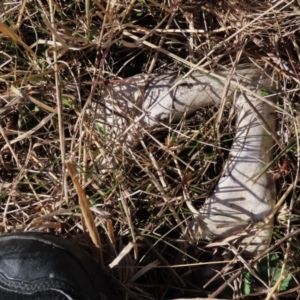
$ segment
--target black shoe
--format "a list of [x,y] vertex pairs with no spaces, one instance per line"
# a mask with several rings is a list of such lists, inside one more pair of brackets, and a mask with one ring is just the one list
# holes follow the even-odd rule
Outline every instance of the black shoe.
[[22,233],[17,233],[0,235],[0,299],[11,300],[101,300],[105,300],[112,299],[111,291],[97,263],[76,244],[72,242],[47,233],[35,232],[26,232]]

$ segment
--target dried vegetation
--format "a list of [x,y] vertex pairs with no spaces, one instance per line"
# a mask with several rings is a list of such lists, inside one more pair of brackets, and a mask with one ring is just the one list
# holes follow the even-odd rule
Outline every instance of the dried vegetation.
[[[207,1],[100,0],[72,1],[23,0],[19,1],[1,1],[0,6],[0,172],[0,231],[5,232],[43,230],[76,240],[104,264],[116,288],[116,299],[167,299],[201,297],[240,299],[282,299],[299,297],[299,185],[298,178],[300,117],[299,113],[300,55],[299,44],[300,2],[283,0],[245,1],[219,0]],[[139,145],[131,149],[120,139],[110,139],[108,124],[96,124],[92,114],[85,114],[93,101],[101,102],[101,91],[109,81],[121,84],[124,78],[140,73],[188,72],[191,68],[214,69],[242,63],[266,64],[281,76],[279,104],[287,113],[278,113],[278,144],[272,170],[278,183],[278,199],[284,197],[274,231],[274,241],[268,252],[281,276],[264,279],[255,263],[260,259],[245,260],[232,252],[226,243],[220,248],[208,248],[205,241],[194,241],[186,234],[191,214],[185,202],[191,198],[198,209],[216,184],[227,152],[219,150],[215,124],[218,108],[201,109],[192,117],[183,119],[181,123],[140,132]],[[229,108],[225,108],[220,129],[222,133],[222,149],[229,148],[234,131]],[[64,164],[71,160],[76,168],[78,182],[74,185]],[[86,194],[91,214],[83,214],[78,199],[79,194]],[[100,254],[94,245],[98,245],[96,227],[102,241]],[[111,269],[107,266],[114,261],[115,266]]]

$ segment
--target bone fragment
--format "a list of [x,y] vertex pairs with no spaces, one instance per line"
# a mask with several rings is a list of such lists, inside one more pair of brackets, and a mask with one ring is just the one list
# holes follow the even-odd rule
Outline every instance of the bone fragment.
[[[254,255],[266,249],[270,242],[272,234],[270,227],[266,228],[261,225],[274,206],[276,197],[274,182],[270,173],[261,173],[262,169],[272,160],[272,152],[273,140],[269,132],[275,132],[275,123],[273,111],[273,107],[257,99],[252,95],[243,95],[234,84],[230,84],[228,95],[233,95],[236,91],[237,130],[233,145],[218,184],[210,198],[206,200],[204,205],[195,218],[199,221],[202,239],[217,240],[244,233],[245,237],[241,237],[239,245],[243,246],[249,254]],[[171,74],[157,75],[150,77],[149,84],[145,87],[146,75],[138,75],[118,84],[105,86],[101,109],[98,105],[98,123],[108,125],[108,135],[113,141],[124,140],[131,147],[138,140],[134,134],[142,128],[153,127],[161,122],[170,123],[192,113],[201,108],[220,104],[225,83],[211,76],[195,72],[190,77],[183,79]],[[261,70],[253,68],[242,67],[237,70],[231,81],[235,81],[260,95],[260,89],[271,87],[272,83],[267,74],[263,74]],[[230,71],[219,71],[218,74],[227,77]],[[252,231],[246,229],[248,225],[252,226]]]
[[[195,71],[192,75],[186,78],[178,78],[177,74],[150,75],[149,83],[145,88],[145,83],[146,75],[137,75],[130,78],[121,83],[115,84],[108,84],[104,89],[101,105],[95,101],[93,104],[97,112],[96,117],[98,122],[105,126],[109,136],[115,142],[122,139],[131,144],[136,141],[135,130],[140,131],[141,128],[153,127],[161,122],[166,123],[179,121],[182,117],[190,114],[201,108],[220,104],[225,83],[217,79],[212,76],[203,74]],[[256,86],[262,72],[257,69],[243,67],[233,76],[233,80],[247,87],[251,87]],[[230,73],[226,70],[222,70],[217,73],[225,77]],[[228,96],[235,90],[235,86],[230,86]],[[124,131],[126,135],[124,138]]]
[[[241,94],[237,100],[236,107],[238,112],[237,123],[237,129],[234,141],[219,181],[211,197],[206,200],[204,205],[200,211],[200,222],[202,238],[209,240],[220,239],[241,234],[246,233],[246,237],[240,238],[239,245],[245,248],[245,252],[251,255],[255,255],[263,251],[269,246],[272,235],[272,222],[266,226],[265,221],[275,205],[276,196],[275,183],[271,174],[267,172],[263,172],[263,168],[272,161],[273,155],[273,140],[269,130],[275,131],[275,117],[273,111],[273,107],[260,101],[251,96],[247,96],[248,100]],[[249,224],[251,224],[252,231],[244,231]],[[247,102],[251,101],[253,107]]]

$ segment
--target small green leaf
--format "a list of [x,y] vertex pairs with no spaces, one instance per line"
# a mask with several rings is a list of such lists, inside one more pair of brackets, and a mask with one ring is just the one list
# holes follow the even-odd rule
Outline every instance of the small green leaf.
[[288,288],[290,283],[292,279],[292,275],[290,273],[284,280],[281,284],[280,289],[280,291],[284,291]]
[[[259,276],[268,285],[270,281],[273,287],[279,279],[281,274],[282,262],[278,254],[271,254],[260,261],[257,266],[257,272]],[[280,291],[284,291],[285,290],[291,285],[292,279],[293,279],[291,274],[289,274],[282,282],[280,286]]]
[[64,98],[63,96],[62,100],[63,104],[71,108],[74,108],[74,104],[67,98]]
[[267,96],[271,94],[270,90],[269,90],[266,88],[262,88],[261,91],[261,95],[263,96]]
[[252,276],[251,275],[248,271],[243,273],[243,285],[244,293],[245,295],[249,295],[251,292],[251,280]]
[[102,134],[104,138],[108,138],[108,136],[109,136],[107,131],[105,127],[106,126],[102,126],[98,125],[98,127],[97,125],[98,129]]

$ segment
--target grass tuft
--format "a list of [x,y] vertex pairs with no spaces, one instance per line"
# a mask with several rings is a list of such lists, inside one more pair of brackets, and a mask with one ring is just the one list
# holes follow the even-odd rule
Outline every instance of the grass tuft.
[[[296,298],[299,293],[299,195],[299,143],[300,119],[299,110],[300,59],[299,40],[300,8],[299,1],[272,0],[256,1],[184,1],[123,0],[107,1],[55,1],[29,0],[23,1],[1,1],[0,6],[0,193],[0,232],[43,230],[75,240],[98,259],[100,250],[93,246],[71,177],[66,170],[65,161],[70,160],[76,165],[78,183],[88,200],[93,220],[101,239],[103,260],[116,285],[116,299],[167,299],[201,297],[243,299],[275,299]],[[120,137],[112,138],[109,125],[97,123],[93,103],[101,103],[101,95],[107,81],[122,82],[123,78],[142,73],[152,74],[169,72],[186,73],[194,66],[208,70],[236,64],[268,65],[281,77],[279,88],[281,110],[277,112],[278,124],[276,154],[272,168],[277,185],[277,195],[282,201],[271,247],[262,260],[247,261],[238,256],[224,256],[223,249],[206,248],[207,241],[195,241],[187,234],[192,214],[185,202],[192,199],[194,207],[199,209],[216,184],[234,135],[234,129],[229,106],[222,110],[220,128],[215,128],[219,108],[201,109],[193,116],[183,119],[180,123],[138,132],[139,144],[134,148],[127,147]],[[219,133],[223,151],[219,151]],[[107,267],[113,262],[114,268]]]

